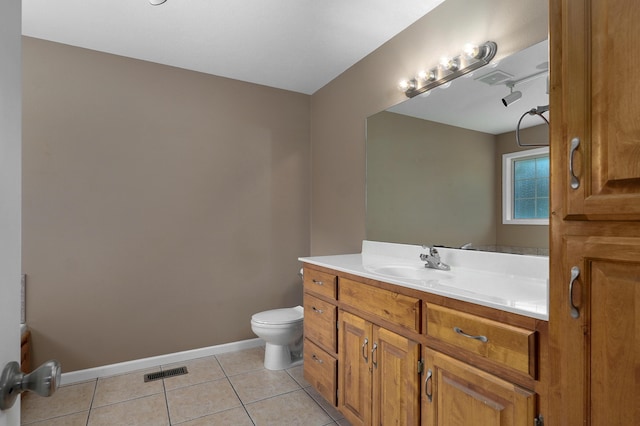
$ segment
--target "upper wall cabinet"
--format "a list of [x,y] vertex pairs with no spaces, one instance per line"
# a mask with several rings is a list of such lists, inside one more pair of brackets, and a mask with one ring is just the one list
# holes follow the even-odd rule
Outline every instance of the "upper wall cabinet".
[[640,220],[640,103],[638,99],[640,92],[640,79],[636,76],[640,69],[640,55],[636,52],[640,42],[640,8],[635,0],[595,0],[573,1],[562,0],[562,43],[560,47],[562,66],[560,73],[562,91],[563,141],[561,160],[570,170],[562,177],[565,189],[565,219],[616,220]]

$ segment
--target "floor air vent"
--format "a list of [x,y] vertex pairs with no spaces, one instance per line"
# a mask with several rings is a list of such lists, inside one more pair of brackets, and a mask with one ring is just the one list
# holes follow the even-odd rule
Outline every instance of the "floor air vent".
[[169,370],[151,373],[145,374],[144,377],[144,382],[148,382],[175,376],[187,374],[188,372],[186,367],[181,367],[175,368]]

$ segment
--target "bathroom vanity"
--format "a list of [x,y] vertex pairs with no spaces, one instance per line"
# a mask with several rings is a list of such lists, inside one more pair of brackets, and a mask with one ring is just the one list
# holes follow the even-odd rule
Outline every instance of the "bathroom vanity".
[[338,408],[353,425],[409,425],[468,424],[531,425],[547,411],[548,356],[547,341],[548,258],[445,249],[439,249],[443,263],[451,266],[450,272],[425,268],[419,257],[425,250],[419,246],[364,241],[362,254],[300,258],[304,265],[304,369],[305,377],[324,398]]

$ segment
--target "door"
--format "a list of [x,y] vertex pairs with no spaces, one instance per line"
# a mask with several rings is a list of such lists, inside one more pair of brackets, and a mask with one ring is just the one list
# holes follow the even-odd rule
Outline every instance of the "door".
[[420,378],[418,364],[420,353],[420,345],[414,341],[378,326],[373,326],[373,345],[371,349],[371,367],[373,371],[373,411],[372,416],[374,425],[386,425],[409,426],[419,424],[420,395]]
[[[550,14],[552,37],[561,38],[561,55],[552,58],[553,69],[560,71],[562,90],[561,106],[553,97],[551,110],[561,107],[564,127],[562,138],[563,151],[561,163],[568,166],[563,177],[568,183],[563,189],[566,198],[567,218],[597,220],[640,220],[640,103],[638,99],[640,84],[637,74],[640,64],[640,56],[635,53],[640,42],[640,9],[636,0],[559,0],[562,14]],[[552,32],[556,28],[562,31],[562,35]],[[561,116],[554,113],[552,120]]]
[[535,423],[536,394],[474,367],[436,351],[426,348],[425,353],[425,390],[423,394],[422,415],[422,426],[465,426],[472,425],[495,426],[529,426]]
[[[20,311],[20,293],[19,288],[21,268],[20,248],[21,244],[20,194],[21,180],[21,50],[21,2],[18,0],[0,1],[0,79],[0,371],[8,362],[20,360],[20,338],[19,333]],[[10,410],[0,411],[0,426],[14,426],[20,423],[19,401]]]
[[371,372],[372,324],[353,314],[339,310],[339,334],[338,387],[339,391],[338,400],[339,408],[352,425],[367,426],[371,424],[371,381]]
[[564,413],[563,421],[568,425],[635,425],[640,417],[640,311],[640,238],[591,236],[587,237],[565,237],[566,262],[563,270],[564,284],[555,286],[550,295],[552,314],[556,313],[554,346],[557,346],[559,380],[563,389],[571,389],[571,392],[558,392],[554,397]]

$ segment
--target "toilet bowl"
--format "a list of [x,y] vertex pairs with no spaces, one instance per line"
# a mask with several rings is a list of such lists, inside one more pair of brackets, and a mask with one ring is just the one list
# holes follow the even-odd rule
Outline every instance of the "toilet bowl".
[[253,332],[259,337],[265,341],[265,352],[264,367],[270,370],[279,370],[291,367],[300,364],[302,360],[303,322],[303,316],[304,310],[302,306],[297,306],[292,308],[274,309],[254,314],[251,319],[251,327]]

